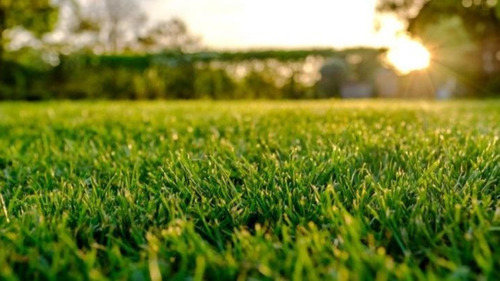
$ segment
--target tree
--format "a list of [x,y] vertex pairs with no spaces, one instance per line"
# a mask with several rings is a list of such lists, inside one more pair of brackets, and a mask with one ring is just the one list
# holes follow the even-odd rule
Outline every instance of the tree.
[[4,34],[6,30],[16,27],[21,27],[32,32],[35,36],[39,36],[53,28],[57,21],[58,15],[58,9],[51,0],[0,0],[0,76],[3,66],[2,62],[4,50]]
[[68,24],[67,36],[78,40],[67,40],[70,41],[78,41],[82,46],[91,49],[92,51],[105,52],[114,54],[119,53],[131,46],[143,31],[147,18],[145,14],[142,10],[137,0],[104,0],[100,1],[94,0],[85,2],[76,0],[72,0],[70,8],[71,12],[71,20]]
[[186,24],[180,18],[173,18],[169,20],[160,22],[147,31],[144,36],[138,37],[141,48],[151,52],[157,52],[167,50],[179,51],[183,52],[196,50],[200,44],[200,40],[198,37],[191,35]]
[[316,87],[318,92],[318,97],[323,98],[340,96],[341,92],[341,88],[343,84],[347,79],[348,73],[349,71],[348,66],[344,60],[337,58],[332,58],[324,63],[320,70],[321,75],[321,79],[317,83]]
[[[378,10],[383,13],[393,13],[407,23],[407,31],[420,37],[436,49],[434,59],[455,72],[462,72],[463,76],[469,76],[473,74],[477,84],[484,85],[494,80],[500,72],[500,2],[495,0],[465,0],[461,1],[453,0],[379,0]],[[473,45],[472,51],[469,46]],[[459,32],[464,31],[465,35]]]
[[449,0],[380,0],[378,7],[379,11],[386,12],[394,12],[402,19],[408,22],[408,31],[417,33],[422,31],[435,23],[439,19],[448,18],[458,16],[462,21],[464,26],[471,37],[475,40],[483,40],[484,38],[500,32],[500,4],[498,1],[486,0],[465,0],[463,1]]
[[139,51],[158,52],[166,50],[183,51],[190,51],[198,49],[200,39],[191,35],[185,23],[180,18],[173,18],[167,21],[158,22],[154,25],[148,24],[146,15],[141,9],[138,0],[108,0],[84,2],[76,0],[71,0],[72,4],[71,8],[72,12],[71,21],[68,25],[67,35],[79,40],[65,40],[71,42],[80,42],[81,47],[86,47],[92,51],[103,52],[118,54],[127,51]]

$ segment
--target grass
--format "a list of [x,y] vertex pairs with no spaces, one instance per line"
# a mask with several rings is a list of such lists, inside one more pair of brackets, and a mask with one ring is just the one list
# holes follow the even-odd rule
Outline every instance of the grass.
[[470,102],[318,101],[314,102],[189,102],[7,103],[0,104],[0,280],[14,280],[276,280],[435,280],[500,279],[500,101]]

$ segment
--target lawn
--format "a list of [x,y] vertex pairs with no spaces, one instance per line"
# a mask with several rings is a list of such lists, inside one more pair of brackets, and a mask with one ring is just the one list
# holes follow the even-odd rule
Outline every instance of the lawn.
[[416,280],[469,279],[500,280],[500,101],[412,102],[377,101],[241,102],[86,102],[0,103],[0,280],[7,280],[290,280]]

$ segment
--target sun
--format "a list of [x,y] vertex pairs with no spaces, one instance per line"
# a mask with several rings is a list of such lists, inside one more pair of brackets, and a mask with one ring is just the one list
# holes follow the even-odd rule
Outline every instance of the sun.
[[387,59],[389,63],[395,67],[401,74],[407,74],[413,71],[425,69],[429,66],[431,58],[431,54],[423,44],[406,36],[402,36],[396,40],[395,44],[389,48],[387,55]]

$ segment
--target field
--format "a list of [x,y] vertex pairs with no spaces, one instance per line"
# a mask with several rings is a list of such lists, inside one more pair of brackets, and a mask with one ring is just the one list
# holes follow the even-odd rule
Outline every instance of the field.
[[296,280],[418,280],[466,279],[500,280],[500,101],[412,102],[379,101],[237,102],[96,102],[0,103],[0,280],[7,280]]

